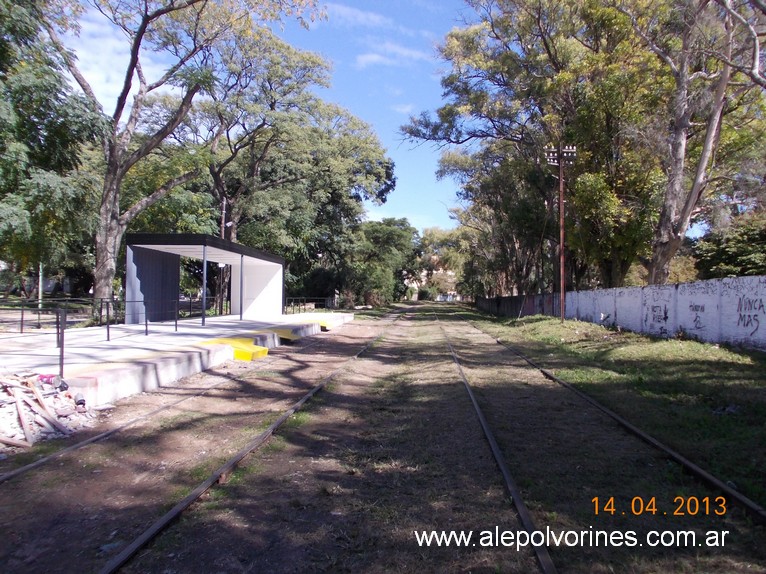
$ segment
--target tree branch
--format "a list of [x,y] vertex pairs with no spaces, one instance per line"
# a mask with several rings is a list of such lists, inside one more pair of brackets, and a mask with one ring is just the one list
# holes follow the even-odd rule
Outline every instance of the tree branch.
[[119,218],[120,224],[125,227],[140,213],[154,204],[161,199],[177,186],[187,183],[200,175],[200,169],[195,169],[170,180],[150,195],[143,198],[137,202],[123,213]]
[[612,6],[630,19],[633,29],[646,44],[650,49],[656,55],[667,64],[674,76],[679,75],[679,69],[677,65],[666,51],[664,50],[648,36],[640,26],[636,17],[634,14],[615,2]]
[[[139,61],[139,57],[140,51],[145,35],[150,24],[161,17],[167,14],[186,9],[196,4],[208,0],[187,0],[178,4],[171,2],[166,6],[151,13],[145,13],[138,28],[134,33],[124,29],[132,38],[129,62],[126,68],[125,76],[122,89],[118,97],[113,117],[115,123],[118,123],[122,114],[132,87],[132,79]],[[119,23],[112,19],[115,24],[119,25]]]
[[180,104],[166,124],[160,128],[152,135],[121,164],[121,172],[125,173],[141,159],[147,155],[155,148],[170,134],[177,128],[186,116],[191,108],[193,99],[202,87],[198,84],[191,87],[184,96]]
[[[763,88],[766,88],[766,75],[761,68],[761,35],[751,23],[742,15],[733,8],[731,4],[731,0],[715,0],[733,20],[740,26],[745,29],[747,35],[752,43],[751,60],[750,66],[746,67],[739,65],[723,55],[718,54],[714,55],[731,66],[746,74],[752,81]],[[766,3],[756,0],[750,0],[751,4],[757,7],[766,15]]]
[[73,55],[66,49],[52,25],[45,18],[39,18],[43,27],[44,27],[56,50],[62,57],[67,68],[74,78],[89,100],[100,109],[103,109],[95,95],[94,91],[77,66]]

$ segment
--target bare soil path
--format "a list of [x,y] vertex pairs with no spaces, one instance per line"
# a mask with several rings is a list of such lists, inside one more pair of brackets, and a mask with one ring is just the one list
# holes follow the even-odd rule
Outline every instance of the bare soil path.
[[[580,544],[550,549],[559,572],[766,572],[762,528],[750,524],[733,508],[723,516],[676,517],[645,512],[638,516],[627,507],[633,498],[654,499],[661,511],[672,510],[674,496],[715,496],[587,405],[513,357],[447,307],[421,307],[388,326],[385,337],[354,361],[262,450],[248,458],[226,484],[213,489],[123,569],[127,572],[538,572],[531,550],[480,539],[480,532],[521,530],[446,343],[449,336],[540,530],[591,532],[595,530],[635,534],[641,542],[650,530],[730,531],[724,547],[660,548]],[[140,395],[124,401],[90,433],[99,432],[217,383],[214,389],[131,427],[110,440],[79,450],[0,486],[0,572],[95,572],[157,518],[319,380],[381,332],[387,320],[359,319],[315,340],[303,351],[286,347],[265,363],[236,363],[184,380],[160,393]],[[418,545],[415,531],[473,531],[469,546]],[[595,516],[593,498],[617,497],[618,513]],[[0,463],[0,473],[19,463],[9,459]]]

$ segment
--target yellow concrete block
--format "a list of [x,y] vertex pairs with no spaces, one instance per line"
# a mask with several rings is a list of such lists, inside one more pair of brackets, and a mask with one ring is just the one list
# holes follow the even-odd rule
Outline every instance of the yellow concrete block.
[[251,361],[262,358],[267,356],[269,350],[265,347],[259,346],[254,344],[250,338],[219,338],[210,340],[203,342],[206,344],[223,344],[231,346],[234,351],[234,359],[244,361]]

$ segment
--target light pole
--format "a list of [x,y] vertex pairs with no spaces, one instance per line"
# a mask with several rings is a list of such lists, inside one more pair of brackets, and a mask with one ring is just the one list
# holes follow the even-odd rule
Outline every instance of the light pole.
[[[219,261],[218,267],[219,265],[219,294],[220,300],[218,304],[219,310],[219,314],[223,316],[226,297],[226,291],[224,283],[225,277],[224,271],[226,264]],[[233,225],[233,221],[226,222],[226,213],[227,197],[223,195],[221,207],[221,216],[220,235],[221,239],[225,239],[226,229]]]
[[573,164],[576,158],[576,146],[562,146],[560,142],[557,147],[550,146],[546,146],[545,151],[545,155],[547,162],[551,165],[558,165],[559,169],[559,215],[560,237],[560,255],[559,259],[560,271],[560,313],[562,324],[565,317],[565,267],[564,244],[564,190],[565,186],[564,173],[564,166]]
[[220,237],[225,240],[225,230],[227,226],[226,223],[226,208],[227,198],[224,196],[222,200],[221,211]]

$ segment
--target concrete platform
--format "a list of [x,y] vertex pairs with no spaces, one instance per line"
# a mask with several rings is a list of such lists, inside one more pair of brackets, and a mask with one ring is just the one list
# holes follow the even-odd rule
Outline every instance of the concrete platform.
[[[154,390],[181,378],[213,367],[227,360],[256,360],[267,355],[268,351],[286,341],[294,341],[340,325],[354,318],[352,313],[314,313],[276,317],[261,321],[241,320],[236,316],[207,318],[205,327],[198,318],[179,321],[177,332],[174,323],[150,323],[146,334],[144,325],[111,326],[109,342],[105,327],[66,330],[64,346],[64,378],[74,393],[82,392],[89,406],[105,404],[136,393]],[[56,346],[55,332],[39,332],[32,334],[0,334],[0,373],[59,374],[59,350]]]
[[296,321],[304,323],[315,323],[319,325],[322,331],[328,331],[341,326],[345,323],[354,319],[354,314],[349,312],[341,312],[337,313],[305,313],[290,315],[287,317],[295,318]]

